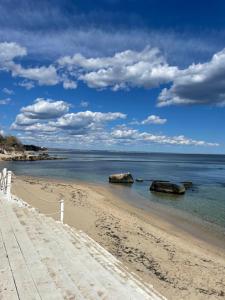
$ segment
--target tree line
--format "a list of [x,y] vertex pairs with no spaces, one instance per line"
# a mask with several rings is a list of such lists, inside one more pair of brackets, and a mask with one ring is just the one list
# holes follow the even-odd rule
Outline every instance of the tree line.
[[6,150],[7,151],[13,150],[22,151],[24,148],[23,144],[21,142],[17,137],[13,136],[4,136],[0,134],[0,147],[2,151]]
[[2,136],[4,135],[0,134],[0,153],[3,153],[3,155],[5,151],[46,151],[47,149],[47,148],[34,145],[25,145],[16,137],[11,135],[7,136]]

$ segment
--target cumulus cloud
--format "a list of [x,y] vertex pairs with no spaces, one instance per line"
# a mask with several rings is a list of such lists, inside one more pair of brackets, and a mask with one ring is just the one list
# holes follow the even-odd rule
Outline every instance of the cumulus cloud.
[[209,62],[201,64],[193,64],[186,69],[179,72],[179,76],[175,78],[170,89],[166,88],[162,90],[158,98],[158,106],[178,105],[191,104],[214,104],[218,105],[223,106],[225,105],[225,48],[223,50],[215,54]]
[[81,135],[83,136],[89,134],[98,133],[96,132],[102,133],[105,125],[109,122],[114,121],[118,119],[125,119],[126,115],[122,113],[118,112],[108,112],[104,113],[100,112],[84,111],[85,112],[68,113],[70,106],[67,102],[63,101],[54,101],[50,99],[37,98],[33,104],[22,108],[21,109],[14,122],[11,126],[11,129],[16,130],[27,132],[34,132],[38,133],[42,132],[49,133],[53,132],[58,134],[73,135]]
[[0,105],[6,105],[10,103],[11,102],[11,98],[6,98],[4,99],[0,99]]
[[4,43],[0,43],[0,68],[7,68],[13,61],[16,57],[21,57],[26,55],[27,53],[26,48],[23,47],[13,42],[10,43],[6,42],[2,42]]
[[77,83],[75,81],[67,79],[66,78],[63,82],[63,85],[64,89],[76,89],[77,87]]
[[156,115],[151,115],[149,116],[144,120],[140,123],[144,125],[149,124],[163,125],[164,124],[168,121],[167,120],[166,118],[162,118]]
[[38,120],[38,119],[31,118],[22,113],[21,113],[17,115],[15,121],[12,125],[11,128],[14,129],[19,129],[21,125],[22,126],[25,126],[33,124],[39,121]]
[[[22,47],[16,43],[2,42],[4,43],[0,43],[0,70],[10,71],[13,77],[19,77],[23,78],[27,81],[20,83],[20,86],[23,86],[28,89],[32,88],[35,81],[39,85],[46,85],[50,86],[58,84],[63,83],[64,88],[67,89],[76,88],[76,83],[68,78],[65,74],[60,74],[57,69],[55,65],[51,64],[48,66],[29,67],[27,68],[18,63],[14,61],[16,58],[20,58],[27,55],[27,51],[26,48]],[[32,83],[29,81],[33,81]]]
[[67,69],[78,77],[78,79],[84,81],[89,87],[102,89],[108,87],[114,90],[122,89],[132,87],[139,87],[152,88],[164,83],[170,82],[178,72],[178,68],[168,65],[165,59],[157,48],[146,47],[142,52],[128,50],[117,53],[113,56],[92,58],[87,58],[80,54],[76,54],[73,56],[69,56],[63,57],[58,60],[59,65]]
[[213,104],[225,106],[225,49],[213,55],[210,61],[205,63],[193,64],[182,70],[175,66],[170,66],[158,48],[145,47],[142,51],[129,50],[118,52],[110,56],[87,57],[79,53],[71,56],[64,56],[47,66],[25,67],[21,64],[14,61],[27,55],[27,49],[15,43],[4,42],[0,44],[0,70],[9,71],[15,77],[25,78],[19,85],[28,89],[32,88],[34,84],[43,85],[55,85],[61,83],[65,89],[75,89],[77,86],[77,82],[82,81],[92,88],[101,89],[110,88],[115,91],[122,89],[129,89],[134,87],[151,88],[157,87],[166,84],[171,84],[171,87],[162,89],[157,102],[157,106],[165,106],[175,104]]
[[60,79],[57,73],[57,71],[55,67],[51,65],[47,67],[43,66],[39,67],[28,68],[24,68],[19,64],[12,63],[10,67],[11,73],[12,71],[12,76],[18,76],[27,79],[35,81],[37,81],[39,85],[49,85],[49,86],[58,84],[60,81]]
[[[70,106],[67,102],[60,100],[57,101],[49,99],[37,98],[34,103],[26,107],[22,107],[14,122],[11,126],[11,130],[16,130],[20,132],[24,132],[33,136],[44,137],[44,135],[49,142],[52,138],[56,143],[56,139],[61,142],[71,141],[71,140],[88,145],[95,143],[102,143],[106,145],[127,144],[153,143],[170,145],[217,146],[219,144],[188,138],[182,135],[172,136],[172,137],[160,134],[154,134],[136,129],[130,128],[125,125],[118,125],[119,119],[124,121],[127,117],[126,114],[119,112],[95,112],[91,111],[69,112]],[[146,124],[150,123],[157,124],[163,124],[167,120],[151,114],[150,116],[138,124]],[[110,127],[109,125],[116,120],[116,125],[112,124]]]
[[57,120],[57,121],[54,125],[62,129],[67,129],[76,130],[82,128],[94,128],[97,126],[101,125],[106,122],[113,121],[117,119],[125,119],[127,115],[118,112],[114,113],[108,112],[109,113],[94,112],[90,111],[86,111],[84,112],[72,113],[66,114]]
[[83,99],[80,103],[80,107],[81,107],[85,108],[89,106],[89,102],[87,101],[83,101]]
[[31,81],[24,80],[24,81],[18,83],[19,86],[23,87],[28,90],[32,89],[33,87],[34,89],[35,84]]
[[[11,72],[12,76],[24,78],[25,80],[36,82],[40,85],[55,85],[61,83],[65,89],[75,89],[77,86],[77,80],[85,82],[89,87],[101,89],[106,88],[110,88],[115,91],[119,89],[124,89],[132,87],[141,87],[150,88],[159,86],[160,84],[167,83],[173,80],[179,70],[174,66],[169,66],[165,58],[160,52],[158,48],[153,48],[147,47],[140,51],[128,50],[116,53],[114,55],[105,57],[86,57],[79,53],[72,56],[68,56],[62,57],[48,66],[29,67],[25,67],[20,64],[15,62],[13,59],[27,55],[26,49],[15,43],[9,43],[5,42],[0,44],[0,66],[2,70],[6,70]],[[25,81],[26,82],[19,85],[29,88],[33,87]]]
[[37,98],[34,102],[34,104],[24,107],[21,108],[21,112],[26,116],[31,119],[50,119],[59,117],[63,115],[68,112],[70,105],[70,104],[62,100],[56,101],[49,99]]
[[17,116],[14,123],[11,126],[12,129],[24,130],[28,130],[28,127],[33,129],[36,128],[39,130],[45,126],[40,125],[40,120],[49,121],[49,120],[58,118],[65,114],[69,111],[70,104],[64,101],[60,100],[56,101],[49,99],[37,98],[32,105],[27,106],[21,108],[20,112]]
[[17,77],[16,76],[32,80],[37,81],[39,85],[54,85],[60,82],[60,79],[57,73],[56,69],[53,65],[47,66],[49,67],[44,66],[29,68],[24,68],[21,64],[15,63],[14,59],[20,57],[26,56],[27,52],[26,48],[22,47],[16,43],[10,42],[12,43],[4,42],[0,44],[0,69],[5,70],[11,72],[13,77]]
[[[0,71],[10,71],[13,77],[19,77],[25,80],[17,84],[30,90],[36,83],[39,85],[55,85],[61,83],[65,89],[76,89],[78,81],[82,81],[92,88],[101,89],[110,88],[115,91],[122,89],[127,89],[135,87],[152,88],[165,84],[171,84],[171,87],[162,89],[157,102],[158,107],[175,104],[179,105],[184,104],[215,104],[221,106],[225,106],[225,49],[213,55],[210,61],[205,63],[193,64],[182,70],[175,66],[170,66],[158,48],[153,48],[147,47],[140,51],[129,50],[118,52],[111,56],[93,57],[87,57],[78,53],[72,56],[66,56],[62,57],[48,66],[24,67],[22,64],[15,62],[15,58],[21,58],[27,55],[27,49],[15,43],[4,42],[0,44]],[[6,93],[11,91],[6,89]]]
[[4,93],[8,95],[13,95],[14,93],[14,91],[10,89],[6,88],[4,88],[2,89],[3,93]]
[[130,143],[139,142],[154,143],[172,145],[183,145],[187,146],[191,145],[196,146],[219,146],[219,144],[217,143],[212,143],[200,140],[196,140],[188,138],[182,135],[176,136],[172,136],[172,137],[164,135],[157,135],[145,132],[140,132],[139,130],[127,128],[126,127],[122,127],[117,129],[113,130],[111,134],[113,138],[123,142]]
[[193,64],[185,69],[180,69],[176,66],[170,66],[167,62],[165,58],[160,52],[158,48],[153,48],[147,47],[141,51],[128,50],[119,52],[112,56],[100,57],[86,57],[80,54],[76,54],[72,56],[66,56],[59,59],[58,63],[61,68],[65,68],[68,72],[78,80],[84,81],[89,87],[100,89],[110,88],[115,91],[122,89],[128,89],[134,87],[153,88],[165,84],[171,84],[171,88],[163,88],[158,98],[157,106],[165,106],[175,104],[179,105],[184,104],[213,104],[225,106],[225,49],[213,55],[212,59],[208,62],[204,63]]

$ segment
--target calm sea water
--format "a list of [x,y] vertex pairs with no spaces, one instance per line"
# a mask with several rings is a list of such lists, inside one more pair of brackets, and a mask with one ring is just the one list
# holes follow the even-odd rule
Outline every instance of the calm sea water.
[[121,187],[123,193],[128,196],[137,193],[142,196],[142,201],[157,203],[166,207],[178,210],[220,226],[225,229],[225,155],[206,155],[142,153],[95,151],[86,151],[52,150],[50,154],[55,154],[68,158],[65,160],[29,162],[5,162],[1,164],[12,170],[19,175],[28,175],[73,180],[80,180],[95,183],[102,183],[108,185],[108,176],[113,173],[126,172],[131,172],[135,178],[140,177],[147,180],[157,179],[160,180],[169,180],[178,182],[183,181],[192,181],[194,184],[193,188],[187,191],[185,195],[181,196],[175,196],[163,194],[157,194],[149,192],[150,181],[145,181],[142,183],[135,182],[131,187]]

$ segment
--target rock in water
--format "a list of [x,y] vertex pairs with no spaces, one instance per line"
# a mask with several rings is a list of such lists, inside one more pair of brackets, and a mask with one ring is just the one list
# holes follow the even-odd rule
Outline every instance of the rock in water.
[[120,174],[114,174],[109,176],[109,182],[112,183],[118,183],[131,184],[135,181],[134,180],[131,174],[132,173],[122,173]]
[[186,181],[184,182],[180,182],[184,185],[185,189],[190,189],[193,185],[194,184],[190,181]]
[[136,178],[136,182],[142,182],[145,181],[141,178]]
[[179,184],[170,182],[160,181],[153,181],[150,187],[150,189],[151,191],[167,193],[176,194],[184,194],[186,190],[183,184]]

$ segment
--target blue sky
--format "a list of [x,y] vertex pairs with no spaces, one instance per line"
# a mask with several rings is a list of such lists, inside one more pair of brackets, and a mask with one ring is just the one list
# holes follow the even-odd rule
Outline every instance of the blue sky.
[[5,134],[15,134],[24,142],[56,147],[88,149],[104,149],[176,152],[193,153],[225,153],[225,137],[223,131],[225,127],[225,1],[179,1],[133,0],[33,1],[20,1],[4,0],[0,4],[1,17],[0,22],[0,131]]

